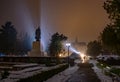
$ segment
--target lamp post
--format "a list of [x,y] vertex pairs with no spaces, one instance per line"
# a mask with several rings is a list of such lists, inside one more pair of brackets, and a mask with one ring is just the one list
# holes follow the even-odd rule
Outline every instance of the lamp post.
[[70,43],[66,43],[66,45],[68,49],[68,66],[69,64],[69,49],[71,45]]

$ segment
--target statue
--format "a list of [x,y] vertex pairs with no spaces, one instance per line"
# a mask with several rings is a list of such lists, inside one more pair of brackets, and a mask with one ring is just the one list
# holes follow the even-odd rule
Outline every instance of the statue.
[[40,41],[41,37],[41,32],[40,27],[38,27],[35,32],[35,37],[36,41]]
[[41,43],[40,38],[41,40],[41,31],[39,26],[35,31],[35,37],[36,41],[33,41],[32,46],[32,47],[31,51],[27,54],[31,57],[39,57],[44,56],[43,51],[42,53],[41,46],[42,46]]

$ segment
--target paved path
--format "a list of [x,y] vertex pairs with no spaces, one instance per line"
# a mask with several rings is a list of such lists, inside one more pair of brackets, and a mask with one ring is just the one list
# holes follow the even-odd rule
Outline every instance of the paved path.
[[[84,67],[86,68],[83,67],[82,69],[80,66],[80,68],[77,66],[73,66],[75,67],[71,67],[60,73],[54,76],[46,81],[44,82],[99,82],[97,81],[92,81],[94,80],[90,79],[90,75],[92,78],[92,76],[91,76],[93,72],[88,68]],[[103,73],[101,69],[99,69],[96,65],[97,61],[93,60],[90,60],[89,64],[90,63],[91,63],[95,66],[92,68],[97,75],[98,77],[101,81],[102,82],[112,82],[112,79],[108,76],[107,76]],[[93,78],[94,77],[95,77],[97,76],[93,74]]]
[[87,82],[86,77],[86,76],[83,72],[78,70],[78,71],[73,74],[66,82]]
[[54,76],[46,81],[44,82],[64,82],[72,76],[72,74],[73,74],[77,71],[79,67],[77,66],[73,66],[75,67],[70,67],[64,71]]

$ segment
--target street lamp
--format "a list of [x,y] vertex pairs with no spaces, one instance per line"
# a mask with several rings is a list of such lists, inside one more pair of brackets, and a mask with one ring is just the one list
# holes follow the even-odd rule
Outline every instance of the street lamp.
[[66,43],[66,45],[68,49],[68,65],[69,63],[69,49],[71,45],[70,43]]

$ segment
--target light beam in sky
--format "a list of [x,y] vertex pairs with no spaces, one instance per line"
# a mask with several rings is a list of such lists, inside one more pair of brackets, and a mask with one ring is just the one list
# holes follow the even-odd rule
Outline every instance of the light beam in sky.
[[40,9],[40,0],[34,0],[36,1],[32,0],[0,0],[0,25],[2,25],[7,21],[11,21],[16,29],[18,33],[18,38],[22,39],[26,34],[32,39],[30,41],[31,43],[32,46],[32,43],[35,39],[35,30],[39,25],[40,27],[40,12],[42,12],[38,9]]
[[41,28],[41,41],[43,45],[44,51],[48,45],[52,34],[58,32],[61,34],[63,34],[69,38],[69,40],[73,41],[77,36],[79,40],[79,41],[84,42],[89,42],[89,41],[97,39],[97,38],[99,35],[99,34],[104,28],[109,21],[108,21],[106,12],[105,11],[102,6],[105,0],[0,0],[0,25],[2,25],[7,21],[12,21],[13,24],[17,30],[19,34],[25,34],[27,33],[32,39],[31,41],[35,40],[34,39],[34,34],[35,30],[39,25]]
[[76,38],[74,37],[78,37],[79,41],[84,42],[88,42],[94,40],[98,38],[99,34],[104,28],[108,22],[107,15],[103,7],[104,0],[41,0],[41,26],[43,30],[42,30],[44,34],[43,35],[45,39],[46,43],[45,41],[46,44],[49,40],[51,36],[50,35],[56,32],[58,32],[65,35],[72,41]]

